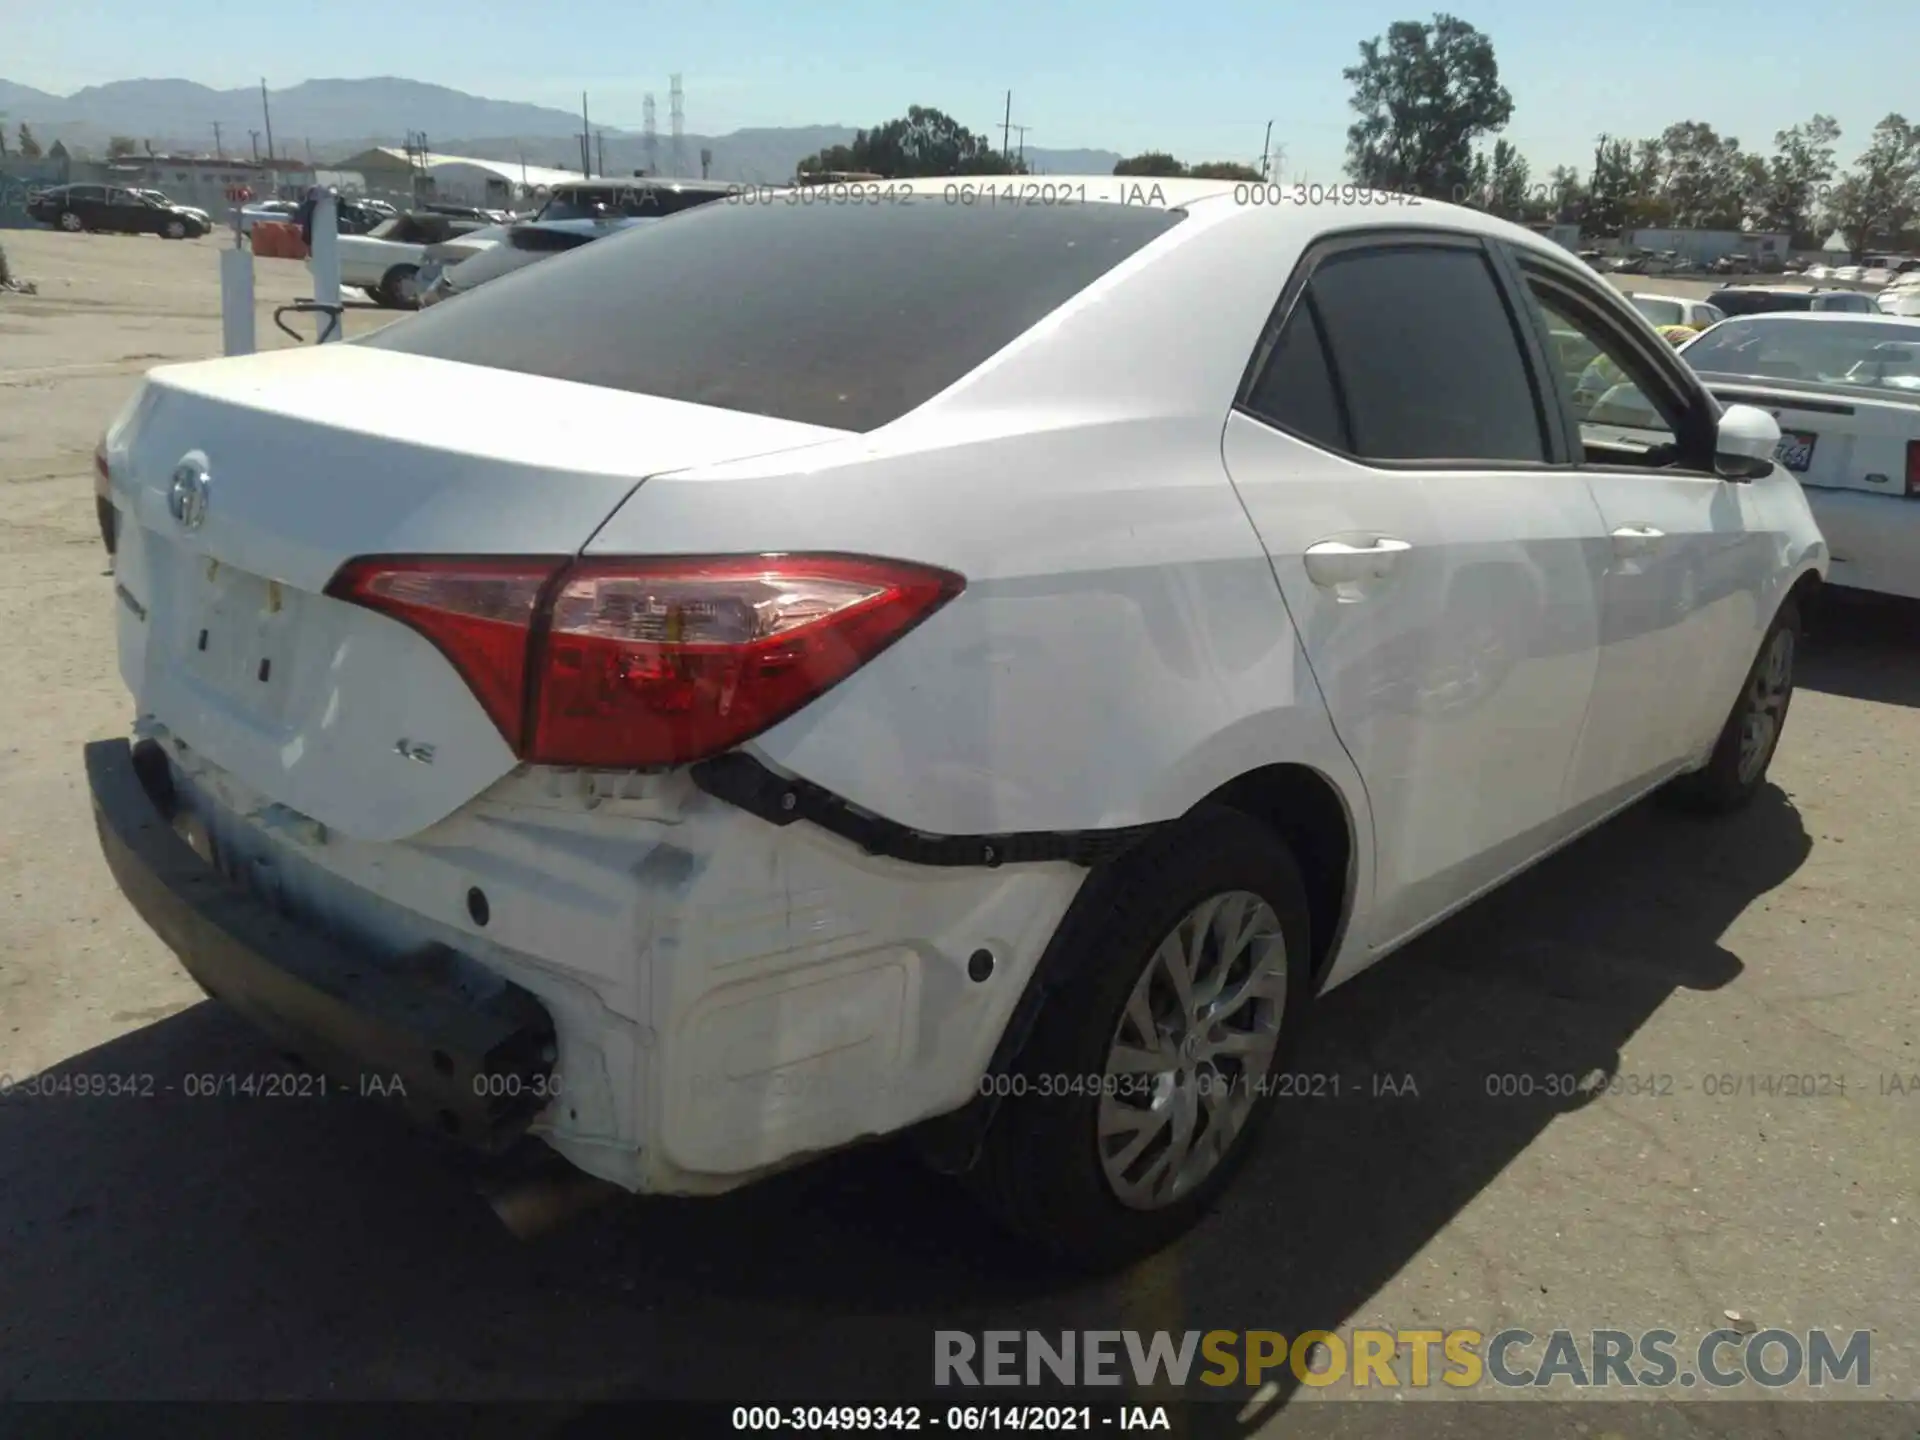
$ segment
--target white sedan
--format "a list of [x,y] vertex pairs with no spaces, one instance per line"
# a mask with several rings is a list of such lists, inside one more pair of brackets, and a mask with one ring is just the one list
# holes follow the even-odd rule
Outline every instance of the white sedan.
[[1814,515],[1831,548],[1831,579],[1836,585],[1920,599],[1920,318],[1812,313],[1760,315],[1729,320],[1682,346],[1680,353],[1723,401],[1765,407],[1783,427],[1779,462],[1806,487]]
[[[1563,249],[1525,229],[1450,205],[1241,203],[1231,183],[1052,177],[933,184],[933,204],[714,205],[599,241],[357,341],[156,369],[102,441],[121,533],[111,603],[136,728],[85,751],[101,842],[118,883],[191,974],[287,1053],[474,1145],[498,1149],[529,1133],[614,1190],[711,1194],[862,1139],[908,1131],[933,1164],[966,1174],[1013,1230],[1074,1263],[1109,1266],[1167,1243],[1221,1195],[1274,1107],[1290,1044],[1314,1022],[1312,999],[1653,790],[1710,812],[1737,809],[1761,789],[1791,700],[1799,615],[1828,561],[1801,487],[1771,465],[1780,430],[1762,409],[1725,409],[1622,297]],[[1578,412],[1554,333],[1611,356],[1649,402],[1636,426]]]
[[428,248],[456,237],[492,228],[486,220],[457,218],[426,212],[399,214],[384,220],[364,235],[339,235],[336,241],[341,285],[360,288],[379,304],[391,308],[414,308],[418,303],[420,269],[427,263]]
[[1724,312],[1709,303],[1678,296],[1632,292],[1628,297],[1631,304],[1655,326],[1685,326],[1695,329],[1702,329],[1725,318]]

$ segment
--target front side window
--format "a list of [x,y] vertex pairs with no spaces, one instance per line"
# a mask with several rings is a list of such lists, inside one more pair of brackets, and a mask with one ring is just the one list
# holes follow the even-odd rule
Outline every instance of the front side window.
[[1477,248],[1415,245],[1336,253],[1314,271],[1308,290],[1345,407],[1355,455],[1382,460],[1545,462],[1548,453],[1542,417],[1515,326],[1486,257]]
[[1535,276],[1528,276],[1529,287],[1548,327],[1550,360],[1563,402],[1569,407],[1591,458],[1596,447],[1611,449],[1621,445],[1650,451],[1674,444],[1678,421],[1638,354],[1576,300]]

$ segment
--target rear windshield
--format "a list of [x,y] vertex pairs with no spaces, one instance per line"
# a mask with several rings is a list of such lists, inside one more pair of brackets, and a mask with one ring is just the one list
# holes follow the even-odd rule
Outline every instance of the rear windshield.
[[1729,316],[1773,312],[1806,311],[1812,308],[1812,296],[1810,292],[1799,292],[1757,291],[1720,291],[1710,297],[1710,303]]
[[356,341],[367,345],[860,432],[886,425],[951,385],[1104,274],[1179,222],[1182,212],[1139,204],[959,205],[935,197],[910,203],[717,204],[700,207],[669,224],[638,226],[528,268],[457,304],[436,307]]
[[1641,296],[1634,296],[1631,303],[1654,326],[1682,324],[1686,320],[1682,305],[1674,301]]
[[1920,327],[1867,321],[1818,321],[1759,317],[1725,322],[1687,347],[1683,357],[1699,373],[1888,389],[1908,394],[1920,391]]

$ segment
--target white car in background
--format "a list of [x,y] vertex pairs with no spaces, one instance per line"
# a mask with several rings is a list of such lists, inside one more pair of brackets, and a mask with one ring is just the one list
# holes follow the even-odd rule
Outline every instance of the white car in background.
[[336,240],[341,285],[359,288],[383,307],[414,309],[418,302],[418,275],[430,246],[490,227],[490,222],[480,218],[465,218],[430,212],[404,212],[380,222],[364,235],[339,235]]
[[1831,551],[1832,584],[1920,600],[1920,319],[1817,312],[1731,318],[1681,347],[1680,353],[1724,403],[1764,407],[1781,425],[1780,464],[1800,480]]
[[1679,325],[1701,330],[1725,317],[1725,313],[1707,302],[1676,296],[1633,292],[1628,295],[1629,302],[1655,327]]
[[[85,751],[101,842],[118,884],[199,982],[289,1053],[484,1149],[532,1136],[614,1189],[706,1195],[867,1138],[909,1131],[934,1164],[965,1174],[1011,1228],[1074,1263],[1110,1266],[1167,1244],[1215,1202],[1249,1153],[1314,998],[1655,789],[1710,812],[1737,809],[1761,789],[1791,700],[1799,611],[1827,563],[1803,490],[1770,462],[1781,432],[1764,411],[1719,404],[1627,301],[1559,245],[1459,206],[1239,205],[1227,182],[1048,176],[961,182],[980,204],[718,204],[611,236],[354,341],[155,369],[102,441],[121,531],[112,599],[135,733]],[[1566,330],[1634,375],[1654,421],[1626,429],[1578,405],[1548,346]]]

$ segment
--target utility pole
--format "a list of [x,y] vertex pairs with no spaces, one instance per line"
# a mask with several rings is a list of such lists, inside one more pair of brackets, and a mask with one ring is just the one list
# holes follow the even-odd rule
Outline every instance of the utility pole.
[[1269,165],[1273,120],[1268,120],[1266,128],[1261,157],[1260,170],[1262,181],[1268,180],[1270,174]]
[[595,131],[597,166],[597,173],[603,175],[607,174],[604,153],[604,130]]
[[1011,159],[1010,141],[1011,121],[1011,90],[1006,94],[1005,111],[1003,121],[1003,157]]
[[216,143],[216,158],[224,159],[224,153],[221,136],[222,126],[220,122],[212,122],[212,127]]
[[274,148],[266,81],[263,76],[260,85],[263,107],[263,115],[267,144],[267,157],[270,165],[274,160]]
[[1288,148],[1283,144],[1275,148],[1272,153],[1272,177],[1277,181],[1284,173],[1284,161]]
[[1024,165],[1024,151],[1025,135],[1032,127],[1019,124],[1012,124],[1011,129],[1018,133],[1018,144],[1017,159]]
[[260,156],[259,142],[260,136],[260,130],[249,130],[253,160],[258,163]]
[[582,116],[583,128],[581,134],[581,165],[583,177],[591,175],[591,157],[589,149],[589,139],[591,130],[588,112],[588,94],[583,90],[582,99]]

